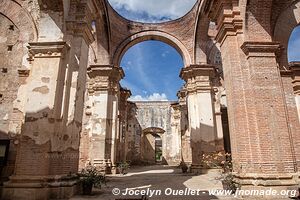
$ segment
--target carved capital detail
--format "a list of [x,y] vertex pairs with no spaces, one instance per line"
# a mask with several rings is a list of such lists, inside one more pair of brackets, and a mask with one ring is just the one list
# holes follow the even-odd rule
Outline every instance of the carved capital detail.
[[60,41],[62,42],[35,42],[29,43],[28,50],[29,48],[29,55],[28,60],[29,62],[34,61],[35,58],[52,58],[63,57],[65,53],[66,50],[70,48],[66,43],[67,42]]
[[239,6],[237,0],[215,0],[214,3],[210,5],[211,9],[210,8],[211,12],[209,14],[210,18],[214,20],[216,23],[218,32],[215,39],[220,43],[222,44],[226,38],[228,36],[233,35],[237,35],[238,33],[242,33],[243,24],[243,20],[240,14]]
[[300,62],[292,62],[289,64],[291,69],[293,81],[292,81],[294,92],[295,94],[300,95]]
[[90,79],[89,82],[88,90],[90,94],[94,93],[96,91],[105,91],[116,92],[120,91],[120,86],[119,82],[124,76],[124,72],[121,67],[117,67],[109,65],[91,65],[88,69],[88,75]]
[[214,76],[215,72],[215,66],[207,64],[203,64],[201,65],[191,65],[181,70],[180,77],[186,81],[186,89],[188,93],[192,92],[196,92],[203,91],[203,92],[210,91],[212,90],[212,86],[211,81]]

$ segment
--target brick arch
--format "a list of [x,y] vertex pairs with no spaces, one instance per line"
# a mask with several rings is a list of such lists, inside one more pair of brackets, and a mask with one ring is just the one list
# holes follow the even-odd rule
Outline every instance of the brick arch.
[[143,31],[145,32],[140,32],[133,35],[124,40],[118,47],[113,55],[113,64],[117,66],[119,66],[122,58],[126,51],[131,47],[141,42],[149,40],[155,40],[163,42],[171,46],[177,50],[182,57],[184,64],[184,66],[187,66],[191,64],[191,59],[190,55],[188,51],[182,42],[181,42],[175,37],[167,33],[159,31]]
[[[295,27],[299,25],[300,23],[300,0],[296,2],[295,2],[283,11],[279,16],[276,22],[273,35],[273,40],[281,43],[282,47],[283,47],[282,50],[281,55],[279,59],[279,63],[281,68],[288,68],[288,44],[290,36]],[[288,18],[288,23],[287,21]]]
[[270,42],[272,34],[270,33],[272,32],[271,23],[272,10],[273,0],[262,0],[264,1],[258,0],[247,0],[247,2],[243,2],[243,3],[247,3],[246,7],[245,20],[244,25],[245,39],[249,41],[261,41]]
[[7,18],[20,30],[20,38],[21,42],[26,43],[30,41],[36,41],[38,37],[38,33],[37,28],[32,18],[28,12],[18,3],[16,1],[10,0],[6,0],[4,1],[0,1],[0,14],[4,15]]

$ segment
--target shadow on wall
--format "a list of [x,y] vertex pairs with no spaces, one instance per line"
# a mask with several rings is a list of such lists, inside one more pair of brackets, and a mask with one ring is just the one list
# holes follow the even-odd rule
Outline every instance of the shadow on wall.
[[191,139],[192,161],[193,165],[201,167],[204,165],[205,167],[205,161],[203,158],[204,155],[215,153],[217,150],[216,144],[219,142],[215,140],[216,136],[214,135],[209,135],[213,133],[215,129],[211,126],[207,126],[207,125],[201,123],[199,128],[192,128],[191,131]]
[[[25,112],[25,122],[23,125],[21,120],[16,122],[21,128],[20,134],[18,134],[13,138],[18,150],[16,160],[16,166],[13,162],[14,175],[66,175],[70,173],[77,173],[78,169],[79,155],[79,143],[82,120],[84,104],[84,100],[82,97],[85,91],[85,79],[81,79],[86,76],[86,72],[82,71],[76,66],[70,65],[67,70],[66,66],[69,61],[69,54],[65,54],[68,55],[61,59],[55,64],[36,58],[33,62],[33,68],[27,81],[28,89],[32,88],[32,90],[23,90],[19,92],[28,94],[28,103],[26,103],[24,110],[33,110]],[[9,154],[16,154],[12,147]],[[73,82],[71,81],[79,79],[84,81]],[[53,110],[46,106],[53,105]],[[11,172],[6,175],[11,175]]]
[[[0,143],[1,147],[0,152],[0,187],[2,186],[3,182],[7,181],[9,176],[13,174],[14,170],[15,161],[16,157],[16,151],[14,146],[12,142],[11,144],[8,134],[3,131],[0,130]],[[7,144],[5,143],[8,143],[8,149],[4,149],[4,148]],[[6,150],[9,150],[6,155],[4,152],[6,153]],[[1,197],[1,193],[0,195]]]

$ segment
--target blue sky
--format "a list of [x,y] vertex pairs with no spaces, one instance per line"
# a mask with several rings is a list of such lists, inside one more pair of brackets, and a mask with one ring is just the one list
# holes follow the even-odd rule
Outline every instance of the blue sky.
[[290,62],[293,61],[300,61],[300,26],[299,26],[295,28],[290,37],[288,48],[288,57]]
[[[130,100],[154,100],[158,101],[165,100],[177,100],[176,94],[184,82],[179,77],[180,70],[183,65],[182,59],[177,51],[167,44],[157,41],[145,41],[130,48],[125,54],[121,62],[121,65],[125,72],[125,77],[121,82],[122,86],[126,87],[131,90],[133,95]],[[155,22],[162,22],[179,18],[186,14],[194,5],[197,0],[108,0],[112,6],[119,14],[128,19],[135,21],[154,23]],[[293,31],[290,40],[288,52],[289,61],[300,61],[300,53],[299,49],[300,45],[300,26]]]
[[132,100],[176,100],[176,93],[184,83],[179,77],[180,70],[183,66],[183,62],[179,53],[172,47],[162,42],[156,41],[146,41],[135,45],[128,50],[122,59],[121,64],[125,73],[125,78],[121,81],[121,85],[131,90],[133,95]]

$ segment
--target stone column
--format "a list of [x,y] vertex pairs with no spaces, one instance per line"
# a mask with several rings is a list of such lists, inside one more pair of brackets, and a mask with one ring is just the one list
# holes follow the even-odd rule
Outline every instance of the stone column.
[[118,142],[119,142],[118,149],[118,161],[126,161],[126,152],[128,152],[128,147],[126,139],[127,130],[128,120],[128,99],[131,95],[131,91],[127,89],[123,88],[121,88],[120,95],[120,100],[119,105],[120,115],[119,113],[120,124]]
[[213,89],[211,83],[211,78],[214,72],[214,67],[210,65],[192,65],[185,68],[181,70],[181,78],[186,81],[187,101],[188,114],[189,124],[189,130],[191,139],[192,159],[192,171],[196,171],[202,167],[203,162],[202,158],[204,154],[208,154],[212,153],[216,151],[216,143],[217,135],[216,130],[214,109],[213,102]]
[[119,127],[118,128],[119,102],[120,86],[119,81],[124,77],[124,73],[121,68],[108,65],[93,65],[88,68],[89,83],[88,90],[90,100],[92,105],[91,112],[91,117],[90,121],[91,125],[90,130],[90,134],[92,137],[91,160],[93,164],[98,165],[105,166],[108,173],[109,172],[115,172],[116,167],[117,145],[117,139]]
[[[68,153],[76,153],[76,149],[75,145],[67,144],[62,148],[58,142],[59,138],[68,137],[69,141],[77,141],[70,135],[63,135],[60,129],[60,117],[58,113],[62,104],[62,97],[56,94],[64,88],[64,76],[68,61],[67,54],[69,47],[65,42],[37,42],[35,43],[29,43],[29,52],[30,70],[26,70],[26,83],[19,88],[17,100],[14,105],[16,110],[23,113],[25,118],[22,123],[21,133],[14,136],[14,142],[17,146],[17,155],[14,175],[10,177],[10,181],[5,183],[3,193],[3,199],[20,199],[28,193],[33,193],[35,194],[27,199],[47,198],[50,193],[58,198],[67,196],[72,193],[75,182],[66,180],[66,193],[64,192],[59,195],[55,194],[54,188],[59,189],[59,186],[54,186],[54,182],[61,183],[63,174],[74,173],[78,172],[76,166],[70,166],[70,171],[63,170],[62,166],[57,170],[61,162]],[[71,157],[65,157],[71,164],[77,161],[76,156],[68,155]],[[53,186],[53,191],[47,188]],[[22,73],[22,69],[18,72]],[[50,180],[52,176],[53,180]]]
[[182,146],[181,137],[181,115],[180,104],[178,103],[175,103],[171,104],[171,129],[172,137],[170,142],[169,155],[172,159],[169,159],[173,161],[168,163],[170,165],[176,165],[180,164],[182,157],[182,149],[181,144]]
[[185,163],[189,168],[192,162],[192,158],[191,139],[189,129],[188,112],[186,100],[186,89],[183,87],[177,94],[177,95],[179,99],[180,110],[181,114],[180,118],[181,138],[181,142],[182,142],[181,146],[182,158],[181,158],[183,163]]

